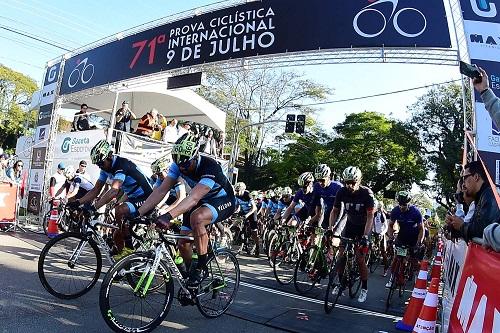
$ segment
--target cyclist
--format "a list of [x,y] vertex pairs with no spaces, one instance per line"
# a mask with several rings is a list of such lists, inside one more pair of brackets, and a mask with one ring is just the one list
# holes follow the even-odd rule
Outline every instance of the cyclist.
[[388,264],[386,248],[387,246],[386,235],[388,227],[387,215],[384,209],[383,201],[376,201],[375,206],[377,209],[374,214],[373,233],[373,238],[380,250],[382,256],[384,268],[383,277],[387,276]]
[[[396,195],[396,200],[398,204],[391,212],[389,227],[388,231],[389,237],[393,238],[394,229],[394,225],[397,221],[399,227],[399,231],[394,243],[396,247],[401,246],[405,246],[409,247],[411,260],[414,268],[416,268],[415,261],[416,263],[418,254],[416,251],[422,243],[425,235],[422,215],[417,207],[409,204],[411,200],[411,194],[407,191],[399,191]],[[390,281],[385,286],[390,289],[392,282],[393,276],[391,273]],[[397,257],[395,257],[392,264],[393,266]]]
[[[152,184],[152,180],[148,177],[139,169],[135,163],[125,158],[113,154],[113,150],[110,144],[105,140],[100,140],[91,150],[91,157],[92,163],[97,165],[101,171],[98,179],[94,187],[85,195],[81,198],[75,201],[72,206],[84,205],[84,209],[90,213],[94,213],[99,209],[115,199],[119,203],[115,208],[115,218],[119,228],[114,232],[113,236],[115,247],[114,251],[116,260],[133,252],[133,248],[132,239],[127,227],[124,226],[123,219],[135,214],[138,208],[153,191]],[[101,195],[95,203],[92,203],[97,197],[109,178],[111,181],[111,186],[108,191]]]
[[275,215],[277,211],[279,198],[281,197],[281,193],[278,193],[274,190],[269,190],[268,193],[268,197],[269,199],[266,205],[265,217],[266,216],[267,217],[269,216],[272,220]]
[[254,256],[259,258],[260,249],[259,245],[258,226],[256,213],[257,209],[254,199],[250,195],[249,191],[246,190],[246,186],[244,182],[239,182],[235,184],[235,189],[236,203],[239,208],[239,214],[244,217],[245,223],[249,224],[251,232],[251,236],[255,243],[255,247]]
[[[177,206],[186,196],[186,189],[184,184],[182,181],[178,181],[170,191],[169,194],[165,196],[163,200],[157,205],[162,213],[166,213]],[[170,154],[158,159],[151,164],[151,169],[153,174],[153,178],[156,178],[153,188],[159,187],[165,178],[167,174],[172,161]]]
[[64,175],[66,176],[69,187],[68,194],[67,192],[66,198],[71,201],[72,200],[76,200],[80,199],[90,191],[95,185],[89,180],[87,178],[76,172],[73,166],[69,166],[64,170]]
[[[337,233],[343,232],[344,237],[357,240],[360,245],[357,250],[356,257],[360,272],[362,284],[360,296],[358,298],[358,302],[365,302],[367,297],[368,270],[364,256],[368,253],[369,237],[372,227],[374,216],[374,206],[375,200],[371,189],[361,185],[362,174],[360,169],[353,166],[348,166],[343,172],[342,176],[345,186],[338,190],[335,200],[334,207],[330,216],[330,227],[334,233],[336,228],[338,228]],[[342,203],[347,216],[345,229],[340,221],[342,205]],[[338,270],[339,277],[341,280],[345,261],[339,265]],[[344,243],[339,246],[339,258],[343,258],[344,248]],[[338,290],[333,291],[338,293]]]
[[326,230],[329,226],[329,219],[335,200],[336,195],[340,188],[342,188],[342,184],[336,181],[332,181],[331,176],[332,173],[330,168],[325,164],[319,164],[315,170],[315,175],[316,183],[314,184],[313,195],[314,196],[313,203],[315,207],[315,214],[308,223],[315,226],[319,221],[323,221],[321,225]]
[[[232,187],[221,166],[216,160],[208,156],[199,154],[199,144],[197,138],[189,133],[186,133],[176,141],[172,151],[173,163],[170,167],[166,177],[160,186],[154,190],[152,194],[138,210],[139,215],[147,214],[167,195],[172,187],[182,178],[192,189],[187,197],[182,200],[177,206],[164,215],[160,216],[157,221],[157,225],[161,228],[169,227],[171,220],[183,213],[183,223],[180,233],[187,234],[193,233],[198,256],[197,266],[191,270],[188,284],[192,287],[197,287],[207,273],[208,249],[209,238],[205,226],[222,221],[230,217],[236,209],[236,201]],[[186,265],[190,265],[192,256],[191,243],[182,240],[178,247]]]
[[298,178],[297,182],[300,188],[296,193],[292,201],[283,216],[283,220],[288,221],[297,206],[302,202],[303,206],[295,215],[302,221],[306,221],[310,217],[314,216],[315,212],[313,208],[313,193],[314,177],[311,172],[303,172]]
[[291,203],[293,198],[292,197],[292,189],[289,187],[285,187],[282,191],[282,195],[281,199],[278,200],[278,207],[276,212],[273,218],[277,221],[281,219],[284,215],[286,209]]

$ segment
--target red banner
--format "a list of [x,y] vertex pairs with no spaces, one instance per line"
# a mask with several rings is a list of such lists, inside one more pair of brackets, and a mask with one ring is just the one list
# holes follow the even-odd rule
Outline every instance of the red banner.
[[489,333],[500,332],[500,293],[498,292],[500,271],[500,253],[487,251],[477,244],[471,244],[468,249],[466,258],[457,293],[453,305],[448,332],[459,333],[459,332],[470,333],[480,332]]
[[0,222],[15,222],[16,214],[17,188],[17,186],[6,183],[0,183]]

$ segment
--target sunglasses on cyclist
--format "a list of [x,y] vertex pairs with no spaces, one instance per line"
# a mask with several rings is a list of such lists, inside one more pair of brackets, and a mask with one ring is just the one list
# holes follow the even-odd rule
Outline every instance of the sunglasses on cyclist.
[[352,180],[350,181],[345,181],[344,183],[347,185],[352,185],[352,186],[356,185],[357,182]]

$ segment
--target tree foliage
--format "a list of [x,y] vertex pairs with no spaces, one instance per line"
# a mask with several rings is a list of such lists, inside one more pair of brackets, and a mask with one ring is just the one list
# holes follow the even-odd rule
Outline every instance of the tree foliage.
[[37,86],[34,80],[22,74],[0,64],[0,143],[3,148],[8,151],[14,149],[18,137],[26,133],[29,127],[33,127],[36,121],[36,112],[33,110],[29,110],[29,106],[32,94],[37,90]]

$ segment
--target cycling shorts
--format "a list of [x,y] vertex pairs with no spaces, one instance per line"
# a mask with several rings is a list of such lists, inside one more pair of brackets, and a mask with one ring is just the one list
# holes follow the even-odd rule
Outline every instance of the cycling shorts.
[[257,219],[255,215],[256,214],[251,214],[246,220],[245,218],[245,223],[249,223],[251,230],[254,231],[258,230],[258,226]]
[[359,240],[363,237],[365,228],[365,225],[353,225],[349,223],[347,223],[343,231],[342,236],[346,238],[354,239],[355,240]]
[[183,223],[181,229],[183,231],[192,231],[190,217],[192,212],[201,207],[207,207],[212,213],[211,224],[223,221],[229,218],[235,212],[236,208],[236,201],[235,196],[223,196],[221,197],[211,198],[204,200],[203,199],[198,202],[198,204],[187,213],[183,214]]
[[141,197],[133,198],[128,198],[126,202],[122,203],[125,204],[129,209],[129,214],[133,214],[143,205],[147,198],[146,196],[139,196]]

